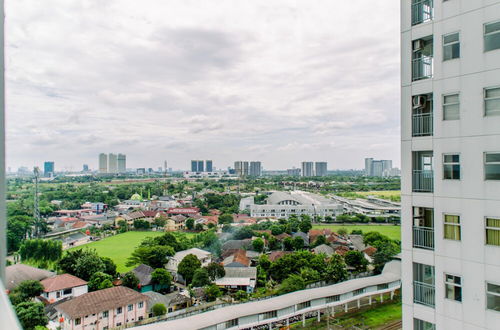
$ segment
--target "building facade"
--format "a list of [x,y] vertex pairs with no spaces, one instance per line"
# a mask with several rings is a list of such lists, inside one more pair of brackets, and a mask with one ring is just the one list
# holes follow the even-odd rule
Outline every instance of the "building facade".
[[249,162],[247,161],[235,161],[234,164],[235,174],[240,177],[244,177],[249,175]]
[[249,165],[249,175],[255,177],[260,177],[262,174],[262,169],[261,162],[259,161],[251,161]]
[[110,153],[109,152],[108,159],[108,173],[117,173],[118,171],[118,158],[116,154]]
[[205,163],[206,167],[205,165],[205,171],[208,172],[213,172],[213,161],[211,160],[206,160]]
[[191,163],[191,172],[204,172],[204,164],[203,160],[192,160]]
[[392,164],[392,160],[375,160],[372,158],[365,158],[365,175],[368,176],[378,177],[387,176],[393,176],[394,171],[393,170]]
[[54,169],[54,162],[52,161],[48,161],[44,162],[44,176],[47,177],[53,177],[54,175],[55,170]]
[[302,172],[302,177],[310,177],[314,176],[314,163],[312,162],[302,162],[302,169],[301,174]]
[[107,154],[104,153],[100,153],[99,156],[99,173],[107,173],[108,171],[108,158]]
[[402,277],[403,307],[403,329],[499,329],[500,322],[500,0],[481,1],[459,0],[436,1],[428,0],[403,0],[401,4],[401,66],[402,198],[402,273],[407,275]]
[[315,176],[327,176],[327,162],[315,162]]
[[300,176],[301,174],[301,169],[297,168],[293,168],[291,169],[287,169],[287,175],[290,176]]
[[117,169],[118,173],[125,173],[126,171],[126,155],[124,154],[119,153],[117,157]]

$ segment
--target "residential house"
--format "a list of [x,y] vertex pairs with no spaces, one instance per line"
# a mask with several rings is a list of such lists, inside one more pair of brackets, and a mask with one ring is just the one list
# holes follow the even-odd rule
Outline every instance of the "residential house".
[[4,282],[6,290],[10,292],[16,288],[21,282],[28,280],[32,280],[41,281],[56,274],[53,272],[37,268],[23,264],[16,264],[5,267],[5,282]]
[[322,253],[326,255],[326,256],[330,256],[334,254],[335,252],[333,248],[328,245],[324,244],[322,244],[312,249],[315,254],[320,254]]
[[68,274],[60,274],[45,279],[40,282],[44,288],[43,293],[40,295],[50,303],[53,303],[57,301],[61,300],[65,298],[72,297],[71,298],[80,296],[88,292],[87,282],[75,276]]
[[171,313],[177,310],[186,308],[191,306],[191,298],[184,294],[178,293],[180,292],[175,292],[164,295],[160,293],[152,291],[148,291],[143,293],[150,298],[147,303],[147,312],[149,317],[153,316],[152,308],[155,304],[159,303],[164,305],[167,309],[167,313]]
[[256,267],[224,267],[225,271],[225,276],[221,278],[215,280],[215,284],[220,287],[227,289],[231,291],[235,291],[242,290],[248,293],[252,293],[254,290],[256,285],[257,269]]
[[285,255],[288,254],[293,253],[290,251],[272,251],[269,255],[269,259],[272,263],[273,262],[279,259]]
[[182,277],[177,273],[177,268],[179,264],[187,255],[192,254],[196,256],[201,263],[202,267],[206,266],[210,263],[212,259],[212,255],[210,252],[196,248],[192,248],[187,250],[177,252],[175,255],[170,258],[165,268],[170,271],[178,281],[183,281]]
[[57,311],[61,330],[82,330],[87,329],[106,330],[117,327],[124,326],[143,319],[147,316],[146,304],[150,297],[123,286],[118,286],[84,294],[59,304],[55,308]]
[[143,264],[142,264],[130,271],[139,279],[138,289],[142,293],[154,290],[153,289],[152,277],[151,275],[154,270],[153,268],[147,265]]
[[252,243],[250,239],[245,239],[243,240],[229,240],[223,243],[221,247],[222,252],[223,251],[230,250],[244,249],[248,249],[250,248]]
[[242,249],[239,249],[233,254],[224,259],[223,262],[222,262],[225,268],[238,267],[249,267],[250,265],[250,260],[246,255],[246,251]]
[[298,237],[302,238],[304,242],[304,246],[309,246],[309,238],[307,233],[301,232],[297,232],[292,234],[293,238]]

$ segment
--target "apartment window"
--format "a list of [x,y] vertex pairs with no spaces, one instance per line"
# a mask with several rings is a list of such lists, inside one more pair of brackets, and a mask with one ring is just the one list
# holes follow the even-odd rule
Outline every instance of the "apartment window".
[[109,311],[104,311],[102,315],[104,319],[105,318],[109,317]]
[[123,323],[119,322],[115,325],[118,327],[122,325],[122,324]]
[[459,33],[457,32],[455,33],[448,34],[443,36],[443,61],[445,61],[458,58],[460,57],[460,46]]
[[485,180],[500,180],[500,153],[485,153]]
[[460,155],[458,154],[446,154],[444,155],[443,156],[443,179],[458,180],[460,179]]
[[81,318],[77,318],[76,320],[75,318],[75,325],[80,325],[81,323]]
[[302,309],[309,308],[311,306],[311,302],[309,301],[305,302],[304,302],[297,304],[297,306],[296,310],[300,310]]
[[133,309],[133,304],[129,304],[128,307],[128,311],[132,311]]
[[491,50],[500,49],[500,21],[496,22],[490,23],[484,25],[484,48],[486,52]]
[[117,310],[118,311],[115,313],[120,314],[122,313],[122,307],[118,307]]
[[108,326],[104,326],[103,329],[104,330],[109,330],[109,327]]
[[387,289],[389,288],[389,286],[386,282],[385,284],[381,284],[377,285],[377,291]]
[[138,307],[139,308],[143,308],[144,304],[144,302],[139,302]]
[[225,328],[229,328],[238,326],[239,324],[239,322],[237,318],[235,319],[230,320],[225,323]]
[[453,275],[447,274],[445,274],[445,297],[448,299],[457,301],[461,302],[462,300],[462,294],[461,277]]
[[72,289],[71,288],[69,289],[65,289],[63,292],[64,295],[67,295],[72,293]]
[[429,322],[414,318],[414,330],[435,330],[435,325]]
[[330,296],[326,298],[326,303],[329,303],[336,302],[340,301],[340,296],[338,295],[333,295],[335,296]]
[[60,298],[61,294],[60,295],[60,291],[57,291],[56,293],[56,297],[57,299]]
[[456,215],[452,215],[446,214],[444,216],[444,237],[445,239],[456,240],[460,241],[461,239],[461,235],[460,216]]
[[487,245],[491,245],[500,246],[500,219],[488,218],[486,220],[486,243]]
[[365,292],[365,288],[360,288],[362,289],[357,289],[353,291],[353,296],[356,296],[364,293]]
[[456,120],[460,119],[460,102],[459,95],[460,94],[457,93],[453,94],[443,95],[443,120]]
[[500,87],[496,87],[494,88],[486,88],[484,91],[484,100],[485,114],[486,116],[493,115],[500,115]]
[[487,308],[492,310],[499,311],[500,311],[500,285],[495,284],[491,283],[487,283]]
[[260,314],[262,315],[262,319],[268,319],[277,317],[277,311],[276,310],[267,312]]

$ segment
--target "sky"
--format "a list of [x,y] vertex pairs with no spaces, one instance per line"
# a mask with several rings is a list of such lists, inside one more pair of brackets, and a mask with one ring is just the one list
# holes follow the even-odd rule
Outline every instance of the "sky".
[[189,169],[191,159],[212,159],[216,168],[226,168],[238,160],[261,160],[265,169],[299,168],[302,161],[328,161],[328,169],[364,168],[364,157],[393,160],[396,166],[400,165],[399,6],[398,1],[265,0],[6,0],[6,86],[7,166],[14,170],[21,166],[40,166],[47,160],[55,161],[56,170],[81,170],[83,163],[97,169],[99,153],[126,153],[128,167],[159,167],[166,160],[173,169]]

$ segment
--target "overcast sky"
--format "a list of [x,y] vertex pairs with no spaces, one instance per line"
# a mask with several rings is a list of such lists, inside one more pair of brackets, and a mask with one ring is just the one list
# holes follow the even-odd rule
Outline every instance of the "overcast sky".
[[42,165],[44,160],[55,160],[56,170],[69,169],[80,170],[84,162],[95,169],[99,152],[126,153],[128,167],[159,167],[165,159],[173,169],[188,169],[190,159],[213,159],[216,167],[225,168],[236,160],[261,160],[265,169],[282,169],[300,166],[302,160],[329,161],[329,169],[363,168],[365,157],[392,159],[399,166],[399,7],[398,1],[269,0],[6,0],[7,132],[7,165],[12,167]]

